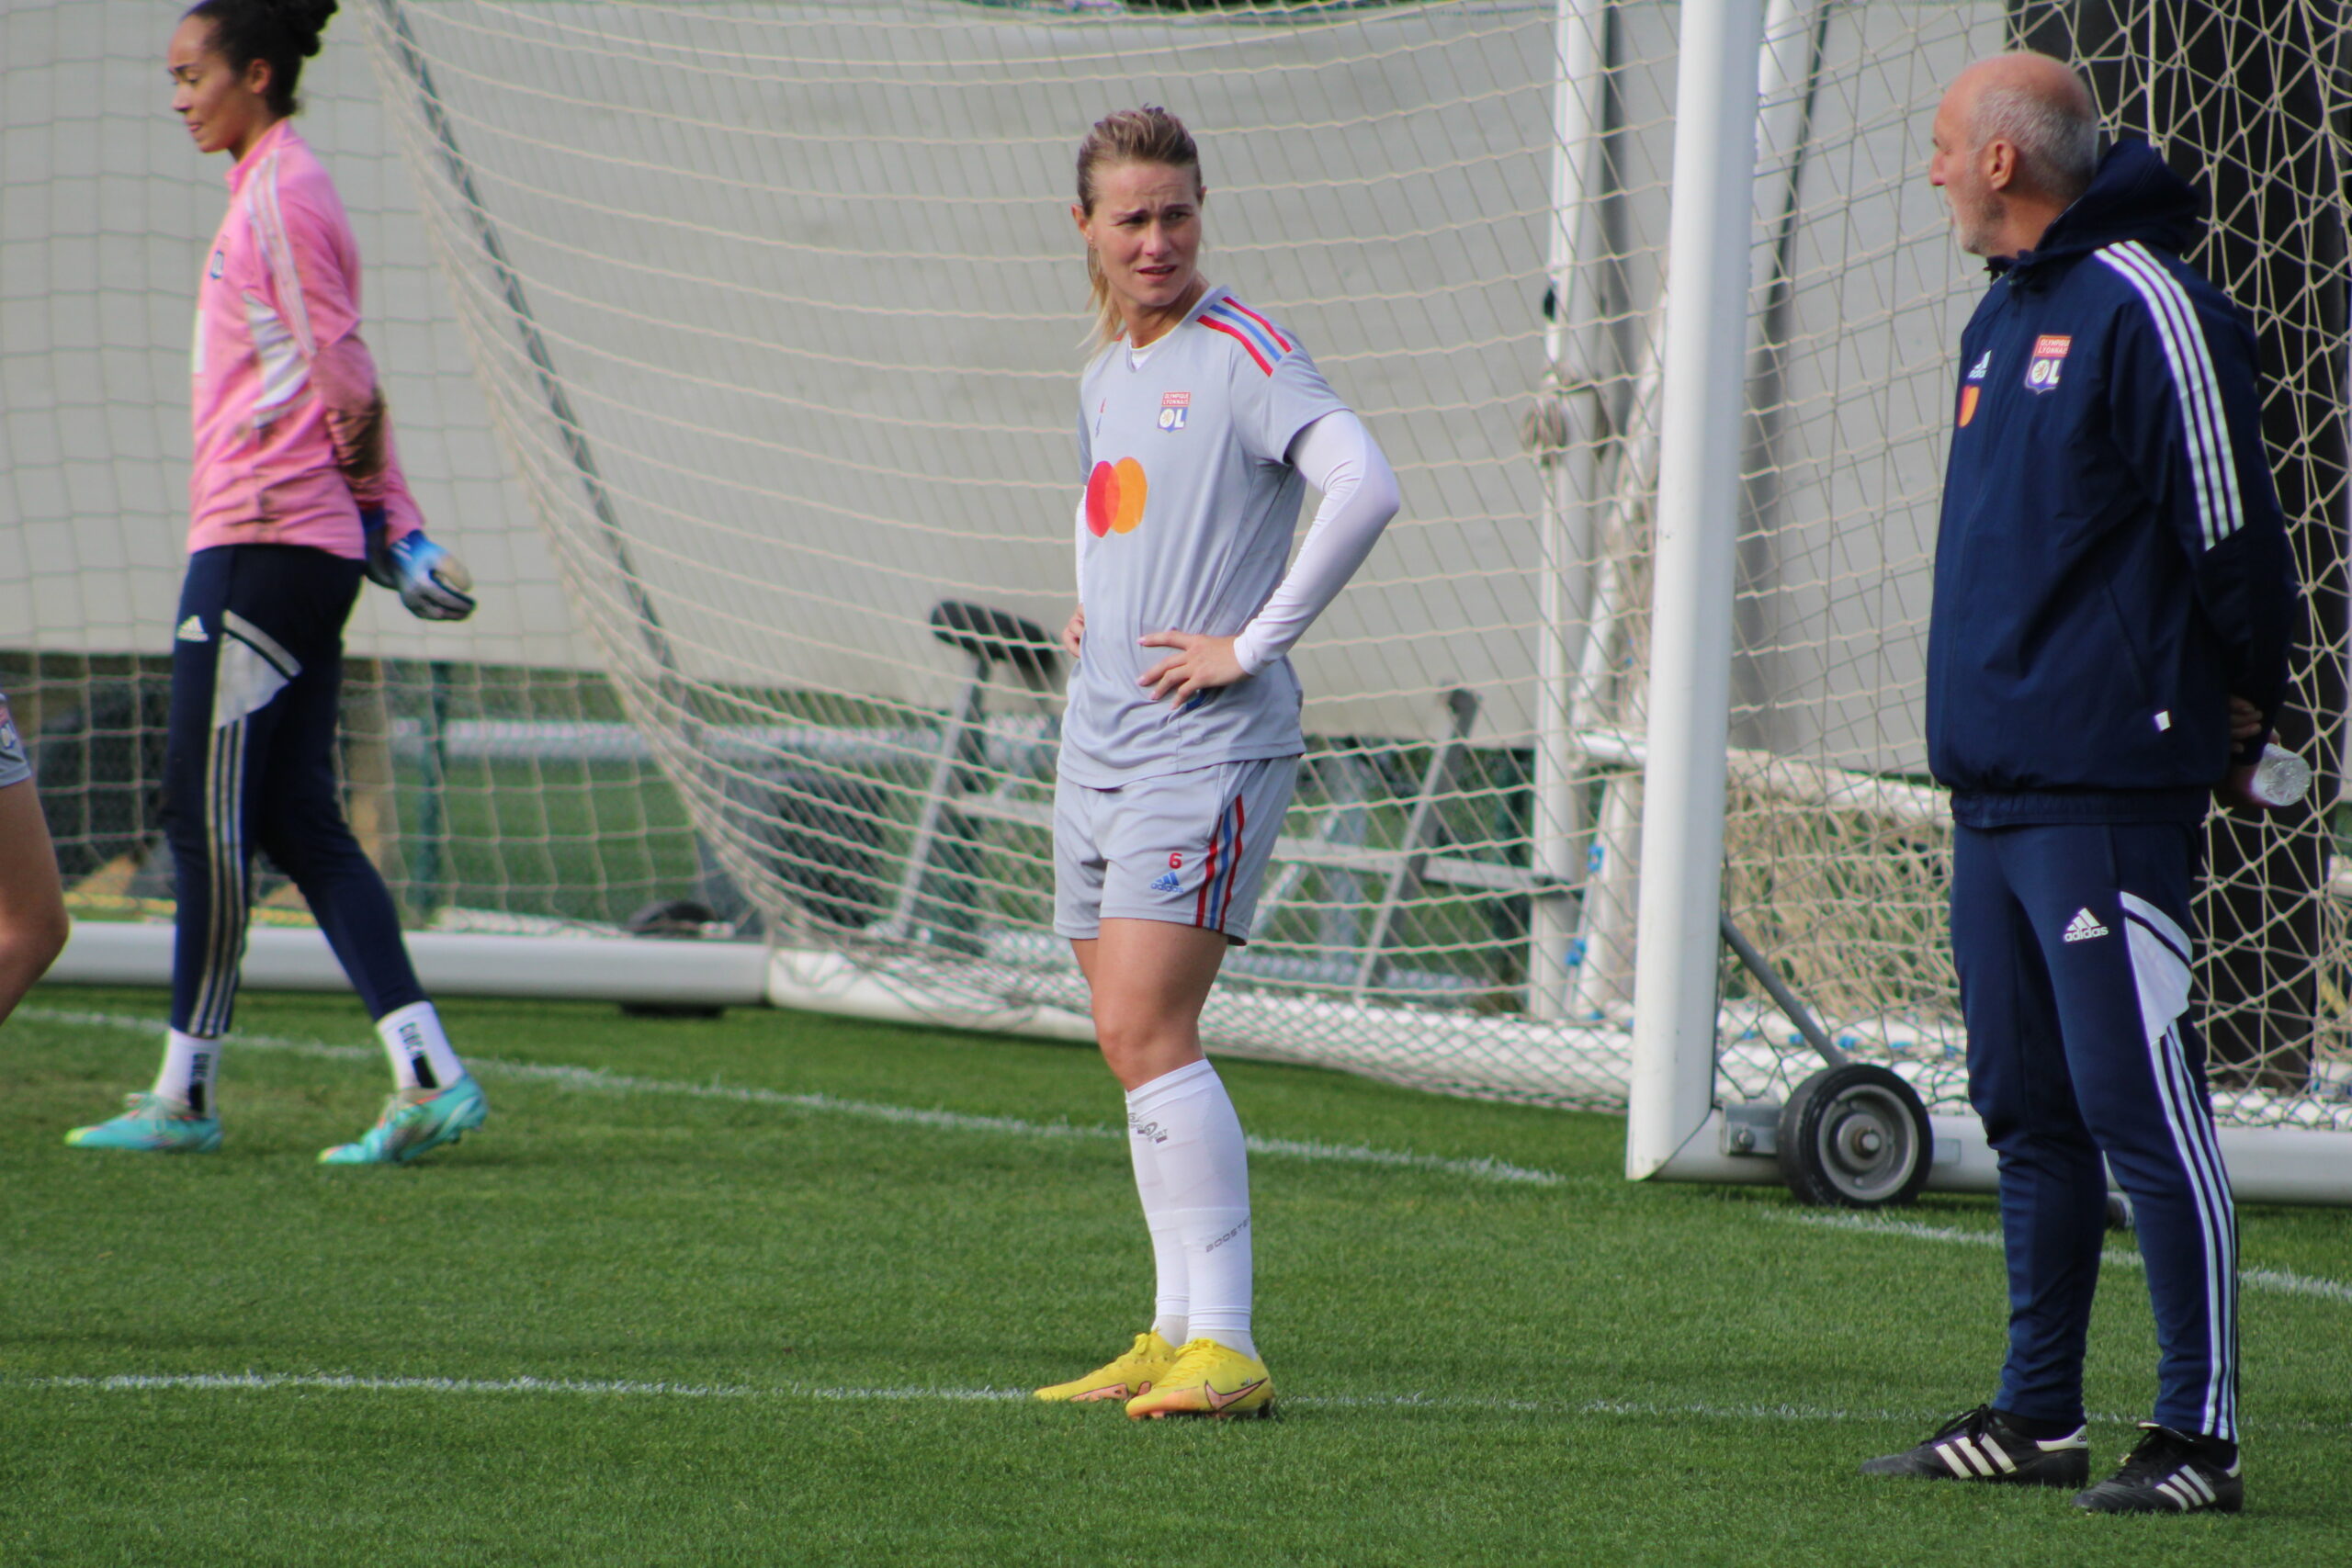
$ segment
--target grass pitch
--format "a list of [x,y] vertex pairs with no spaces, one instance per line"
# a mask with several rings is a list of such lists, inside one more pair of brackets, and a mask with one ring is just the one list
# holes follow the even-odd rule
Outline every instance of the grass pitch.
[[[249,996],[223,1072],[230,1141],[217,1156],[159,1158],[69,1151],[60,1137],[153,1073],[158,996],[44,989],[0,1038],[0,1563],[1305,1563],[2307,1564],[2352,1559],[2345,1435],[2352,1397],[2352,1217],[2336,1211],[2245,1214],[2248,1514],[2236,1519],[2086,1519],[2058,1495],[1861,1480],[1853,1466],[1988,1395],[2001,1345],[2002,1281],[1988,1202],[1943,1199],[1863,1229],[1793,1207],[1781,1192],[1625,1184],[1616,1120],[1439,1100],[1320,1072],[1227,1062],[1222,1069],[1253,1137],[1261,1342],[1288,1408],[1279,1422],[1129,1424],[1113,1408],[1040,1407],[1016,1395],[1118,1351],[1148,1313],[1148,1260],[1110,1079],[1081,1049],[746,1011],[716,1022],[626,1020],[605,1007],[453,1003],[447,1012],[493,1103],[489,1127],[417,1168],[322,1170],[311,1158],[372,1119],[387,1076],[358,1010],[344,1000]],[[2152,1394],[2153,1332],[2139,1276],[2111,1266],[2094,1333],[2095,1463],[2111,1465]]]

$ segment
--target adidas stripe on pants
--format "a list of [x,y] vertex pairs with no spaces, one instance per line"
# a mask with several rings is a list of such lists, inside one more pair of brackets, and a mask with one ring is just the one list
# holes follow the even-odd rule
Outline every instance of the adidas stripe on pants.
[[2000,1203],[2009,1283],[2009,1346],[1996,1406],[2024,1416],[2069,1423],[2081,1421],[2084,1349],[2105,1235],[2106,1163],[2132,1201],[2160,1347],[2156,1421],[2187,1432],[2237,1438],[2237,1228],[2203,1079],[2203,1046],[2190,1017],[2190,900],[2201,849],[2201,828],[2186,823],[2041,825],[1955,829],[1951,930],[1968,1037],[1971,1097],[2000,1160]]
[[165,827],[175,863],[176,914],[171,1026],[192,1035],[216,1038],[230,1027],[252,896],[252,856],[257,848],[296,883],[373,1018],[425,998],[404,949],[392,898],[344,820],[334,768],[342,667],[341,633],[361,581],[361,563],[302,546],[241,545],[211,547],[191,555],[175,626],[164,779]]

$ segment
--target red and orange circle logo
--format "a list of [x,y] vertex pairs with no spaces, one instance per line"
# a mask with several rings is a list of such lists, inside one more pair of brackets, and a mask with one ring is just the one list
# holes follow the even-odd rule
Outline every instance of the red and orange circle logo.
[[1097,538],[1114,531],[1125,535],[1141,523],[1148,487],[1142,466],[1130,457],[1115,463],[1098,462],[1089,479],[1085,498],[1086,518],[1089,528]]

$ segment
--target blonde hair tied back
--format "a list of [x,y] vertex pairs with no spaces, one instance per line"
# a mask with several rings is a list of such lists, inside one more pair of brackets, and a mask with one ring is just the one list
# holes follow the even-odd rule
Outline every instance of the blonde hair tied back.
[[[1097,175],[1102,167],[1127,163],[1151,164],[1191,170],[1197,187],[1202,180],[1197,147],[1181,119],[1163,107],[1148,105],[1109,114],[1096,121],[1080,145],[1076,162],[1078,203],[1082,213],[1091,217],[1098,197]],[[1087,262],[1091,300],[1095,318],[1089,344],[1098,347],[1115,340],[1123,333],[1123,324],[1093,246],[1088,246]]]

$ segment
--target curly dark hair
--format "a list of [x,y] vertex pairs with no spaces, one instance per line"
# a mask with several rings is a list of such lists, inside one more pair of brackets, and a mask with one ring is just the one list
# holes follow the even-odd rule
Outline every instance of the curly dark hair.
[[266,99],[272,112],[281,118],[294,114],[299,107],[296,90],[303,60],[319,52],[322,30],[337,8],[336,0],[201,0],[184,14],[184,19],[199,18],[211,22],[210,48],[240,73],[254,60],[264,61],[271,67]]

